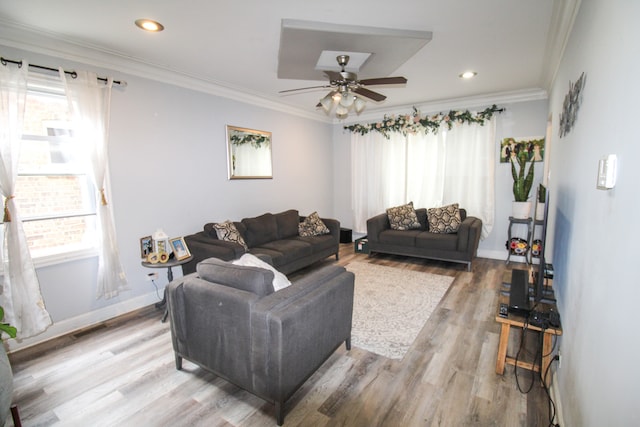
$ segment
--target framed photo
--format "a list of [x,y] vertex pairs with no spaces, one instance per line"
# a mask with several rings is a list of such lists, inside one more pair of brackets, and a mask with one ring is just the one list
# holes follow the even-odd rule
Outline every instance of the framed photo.
[[257,130],[238,127],[226,125],[227,135],[228,173],[229,179],[272,179],[272,163],[271,150],[272,136],[271,132]]
[[146,260],[149,255],[149,254],[153,252],[153,243],[152,236],[147,236],[140,239],[140,241],[141,259],[145,259]]
[[183,237],[177,237],[179,238],[174,238],[169,241],[171,247],[174,253],[176,260],[182,260],[190,257],[191,255]]

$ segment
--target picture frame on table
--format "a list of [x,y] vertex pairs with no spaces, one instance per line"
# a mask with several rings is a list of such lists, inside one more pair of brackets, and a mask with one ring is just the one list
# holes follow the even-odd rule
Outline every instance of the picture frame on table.
[[175,259],[179,261],[190,257],[191,255],[186,243],[183,237],[179,237],[170,239],[169,243],[174,254]]
[[140,239],[140,243],[141,259],[146,260],[149,255],[153,252],[153,241],[152,236],[146,236]]

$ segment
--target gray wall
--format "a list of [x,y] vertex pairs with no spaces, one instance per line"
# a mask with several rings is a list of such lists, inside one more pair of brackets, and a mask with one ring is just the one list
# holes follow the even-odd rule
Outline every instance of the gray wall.
[[[634,266],[637,261],[636,238],[632,225],[634,212],[640,207],[637,184],[640,180],[640,169],[636,165],[640,152],[637,124],[639,86],[636,73],[640,68],[640,29],[636,20],[640,13],[640,2],[625,0],[583,0],[550,96],[554,141],[551,159],[551,206],[555,232],[553,256],[556,277],[554,283],[559,298],[564,332],[560,342],[561,364],[557,375],[566,426],[623,426],[640,425],[638,402],[640,394],[640,349],[636,325],[640,286]],[[576,125],[566,137],[558,138],[558,119],[570,81],[575,82],[583,71],[588,74]],[[598,160],[606,154],[618,154],[618,183],[614,189],[606,191],[596,189]]]

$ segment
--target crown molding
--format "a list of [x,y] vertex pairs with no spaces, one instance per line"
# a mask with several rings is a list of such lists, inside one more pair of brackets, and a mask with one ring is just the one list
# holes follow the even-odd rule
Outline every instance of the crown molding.
[[226,98],[260,107],[327,123],[331,122],[330,118],[284,104],[270,100],[258,94],[249,92],[245,89],[217,81],[204,79],[171,68],[164,65],[147,62],[96,46],[65,38],[59,34],[46,32],[0,19],[0,44],[10,47],[102,68],[117,71],[117,73],[127,74]]
[[[493,104],[506,104],[536,100],[547,99],[547,91],[538,88],[424,102],[410,105],[402,105],[391,107],[383,107],[367,110],[359,115],[350,116],[343,120],[294,107],[268,99],[258,94],[249,92],[245,89],[212,80],[208,80],[173,69],[164,65],[146,62],[86,43],[80,43],[76,40],[65,38],[59,34],[47,32],[0,19],[0,44],[10,47],[114,71],[116,73],[126,74],[156,81],[224,98],[329,124],[348,124],[380,120],[387,114],[411,113],[414,106],[423,112],[428,113],[454,109],[469,109],[489,106]],[[574,4],[579,4],[580,0],[568,0]]]
[[408,105],[374,109],[364,112],[358,116],[351,116],[346,119],[342,120],[335,119],[332,123],[337,124],[346,125],[361,122],[375,122],[382,119],[385,115],[394,114],[412,114],[414,107],[423,113],[428,114],[456,109],[465,109],[484,108],[495,104],[499,106],[509,104],[548,99],[548,94],[546,90],[538,88],[531,88],[522,90],[503,92],[474,96],[446,99]]
[[541,78],[542,86],[549,91],[555,80],[559,66],[571,33],[577,15],[581,4],[581,0],[568,0],[560,1],[556,0],[553,5],[552,16],[547,37],[547,45],[545,51],[546,52],[543,64]]

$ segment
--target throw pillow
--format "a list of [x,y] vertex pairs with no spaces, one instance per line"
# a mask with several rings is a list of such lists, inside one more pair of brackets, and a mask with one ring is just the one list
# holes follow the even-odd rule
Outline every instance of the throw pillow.
[[216,234],[219,240],[234,242],[239,244],[243,246],[245,250],[249,250],[242,236],[238,231],[233,222],[228,220],[222,223],[217,223],[212,226],[216,230]]
[[243,255],[238,259],[231,262],[236,265],[256,267],[268,270],[273,272],[274,276],[273,283],[273,287],[275,291],[286,288],[291,285],[291,283],[284,274],[275,269],[275,268],[264,261],[260,259],[254,255],[248,253]]
[[326,226],[317,213],[318,212],[314,212],[306,217],[298,226],[298,232],[301,237],[309,237],[326,234],[330,234],[330,230]]
[[458,231],[462,221],[457,203],[441,207],[428,209],[427,216],[429,227],[429,232],[436,233],[454,233]]
[[408,204],[390,208],[386,210],[391,228],[395,230],[403,230],[418,229],[422,227],[417,217],[415,210],[413,206],[413,202],[409,202]]

